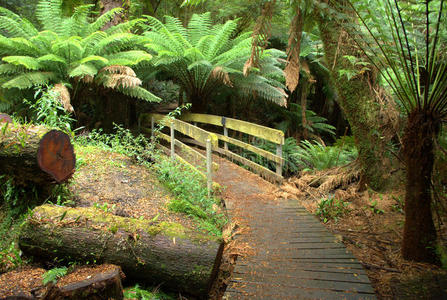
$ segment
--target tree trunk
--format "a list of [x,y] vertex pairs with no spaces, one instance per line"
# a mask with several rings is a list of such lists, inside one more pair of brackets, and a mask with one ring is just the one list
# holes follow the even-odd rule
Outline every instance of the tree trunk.
[[[389,182],[386,177],[389,166],[385,165],[386,161],[386,144],[390,138],[384,135],[384,128],[393,126],[389,125],[390,121],[381,114],[380,109],[382,104],[377,97],[373,89],[376,85],[376,71],[358,72],[356,76],[348,80],[346,76],[340,74],[340,70],[353,70],[353,65],[343,56],[353,56],[362,61],[367,60],[355,43],[349,36],[337,18],[327,10],[324,18],[317,12],[317,19],[324,47],[326,61],[338,93],[337,101],[344,113],[351,127],[359,152],[359,159],[362,166],[362,176],[367,184],[376,190],[384,189]],[[329,0],[327,4],[333,9],[342,13],[350,13],[346,0],[337,1]],[[393,109],[392,105],[384,109]],[[355,22],[354,16],[351,22]]]
[[48,132],[48,128],[41,126],[37,126],[13,125],[11,122],[4,125],[0,126],[0,163],[1,167],[0,174],[5,174],[15,177],[15,184],[25,184],[29,182],[44,186],[52,186],[55,182],[60,183],[65,182],[75,172],[75,157],[70,139],[65,133],[55,130]]
[[434,160],[433,141],[439,131],[439,126],[433,122],[433,118],[424,112],[417,111],[410,114],[408,120],[404,133],[402,154],[406,165],[406,183],[405,206],[405,219],[404,234],[402,248],[402,254],[405,259],[433,263],[438,263],[435,250],[436,238],[436,231],[432,217],[431,204],[432,197],[431,192],[431,182]]
[[179,224],[164,222],[156,224],[150,221],[119,217],[94,208],[70,208],[45,205],[35,209],[23,227],[19,239],[20,248],[26,253],[47,261],[55,257],[75,258],[81,261],[95,261],[101,263],[109,263],[121,266],[127,277],[145,283],[155,285],[159,284],[174,290],[190,294],[202,298],[206,297],[209,288],[217,273],[223,250],[223,244],[221,240],[207,235],[202,235],[189,231]]
[[[115,8],[124,7],[125,5],[129,5],[129,0],[100,0],[101,11],[101,15]],[[105,30],[113,26],[121,23],[124,22],[127,17],[128,11],[125,12],[115,16],[113,20],[106,24],[102,30]]]

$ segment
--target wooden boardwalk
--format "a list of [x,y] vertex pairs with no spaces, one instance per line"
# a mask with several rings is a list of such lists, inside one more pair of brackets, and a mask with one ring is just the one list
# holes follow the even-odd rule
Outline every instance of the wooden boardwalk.
[[223,299],[376,299],[374,291],[362,266],[337,238],[324,227],[316,218],[305,211],[296,200],[274,199],[270,193],[275,187],[251,173],[223,159],[217,159],[220,166],[215,180],[224,187],[224,196],[230,217],[237,221],[243,229],[241,234],[236,237],[239,243],[248,245],[251,249],[248,255],[238,258],[231,281]]

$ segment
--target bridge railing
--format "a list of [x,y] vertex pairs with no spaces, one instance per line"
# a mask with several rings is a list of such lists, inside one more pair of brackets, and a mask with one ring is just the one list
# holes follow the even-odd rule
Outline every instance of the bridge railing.
[[[212,177],[213,171],[217,171],[218,165],[212,162],[212,149],[218,147],[218,139],[216,135],[184,121],[178,119],[170,118],[164,115],[158,114],[144,114],[140,116],[139,121],[140,127],[147,131],[146,125],[150,119],[151,128],[150,130],[151,136],[156,136],[166,141],[170,144],[170,149],[168,150],[172,159],[177,159],[183,162],[203,176],[206,177],[208,193],[210,194],[213,188],[213,181]],[[199,143],[205,145],[206,151],[206,156],[176,139],[175,130],[193,139]],[[170,128],[170,135],[155,130],[155,124],[159,124]],[[204,160],[206,163],[206,171],[199,170],[195,166],[203,162]],[[176,147],[182,152],[183,156],[177,155],[175,151]]]
[[[240,120],[220,116],[203,114],[188,113],[180,116],[181,120],[195,123],[193,124],[201,123],[213,125],[222,127],[223,134],[215,134],[219,140],[223,141],[224,148],[215,148],[214,150],[228,157],[245,165],[255,172],[271,181],[280,182],[283,180],[282,173],[282,168],[284,161],[282,154],[282,148],[284,144],[284,134],[282,131],[256,124]],[[231,137],[227,134],[229,129],[267,140],[276,144],[276,154]],[[235,153],[231,152],[228,148],[228,143],[252,152],[272,161],[276,164],[276,173]]]

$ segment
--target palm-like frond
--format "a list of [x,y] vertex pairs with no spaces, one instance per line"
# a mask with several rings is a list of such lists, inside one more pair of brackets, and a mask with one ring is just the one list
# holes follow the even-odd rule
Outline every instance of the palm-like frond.
[[142,20],[135,20],[111,27],[105,31],[98,31],[122,9],[113,9],[92,22],[90,18],[92,5],[84,5],[76,7],[72,17],[63,16],[61,8],[63,0],[40,0],[37,6],[36,15],[45,30],[38,32],[28,21],[5,9],[0,8],[0,16],[5,22],[0,21],[0,32],[8,33],[8,37],[0,35],[0,54],[3,58],[0,67],[0,89],[26,89],[35,86],[49,83],[56,84],[63,82],[76,84],[80,81],[86,83],[94,84],[121,91],[127,95],[148,100],[160,100],[140,87],[141,81],[129,66],[136,67],[144,66],[153,57],[145,51],[149,39],[131,33],[130,29],[139,24]]
[[265,73],[254,69],[252,75],[246,78],[241,74],[245,62],[251,54],[251,38],[249,33],[235,39],[231,38],[237,26],[236,21],[228,21],[224,24],[212,26],[209,12],[201,15],[193,15],[187,28],[183,27],[177,19],[167,16],[165,24],[154,18],[148,16],[148,31],[144,35],[149,41],[147,48],[156,53],[151,62],[155,67],[160,68],[172,75],[183,88],[189,97],[208,99],[222,87],[232,88],[244,96],[256,96],[278,103],[283,103],[285,95],[280,84],[272,74],[281,75],[282,71],[278,66],[278,51],[264,54],[262,64],[266,66]]

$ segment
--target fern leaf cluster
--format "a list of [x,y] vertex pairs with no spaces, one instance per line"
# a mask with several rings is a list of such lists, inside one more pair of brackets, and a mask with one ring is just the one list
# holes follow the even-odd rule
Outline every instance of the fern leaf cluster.
[[193,15],[187,27],[184,27],[178,19],[173,17],[165,17],[164,23],[153,17],[147,17],[147,30],[144,35],[149,41],[147,48],[155,54],[151,62],[156,68],[164,70],[177,80],[189,98],[199,97],[205,99],[209,99],[222,88],[231,88],[234,93],[240,96],[263,98],[284,105],[285,99],[282,83],[278,79],[283,72],[278,66],[280,57],[284,57],[284,53],[278,50],[266,51],[261,56],[261,68],[254,70],[247,76],[243,76],[243,67],[251,52],[251,33],[243,34],[237,38],[232,38],[237,26],[236,21],[231,20],[222,25],[213,25],[211,20],[210,13],[199,14]]
[[[53,84],[64,83],[69,86],[76,82],[92,83],[120,91],[130,96],[151,101],[160,101],[157,97],[140,87],[142,81],[137,78],[134,70],[146,64],[152,57],[147,51],[148,38],[130,33],[130,30],[142,20],[136,20],[111,27],[105,31],[100,31],[121,9],[114,9],[106,13],[95,20],[91,19],[93,5],[85,5],[77,7],[71,17],[67,17],[62,14],[62,0],[41,0],[37,6],[36,15],[44,30],[40,31],[28,21],[4,8],[0,8],[0,37],[0,89],[25,89],[46,84]],[[124,79],[122,74],[104,71],[112,66],[125,66],[132,69],[132,75],[127,74]]]

